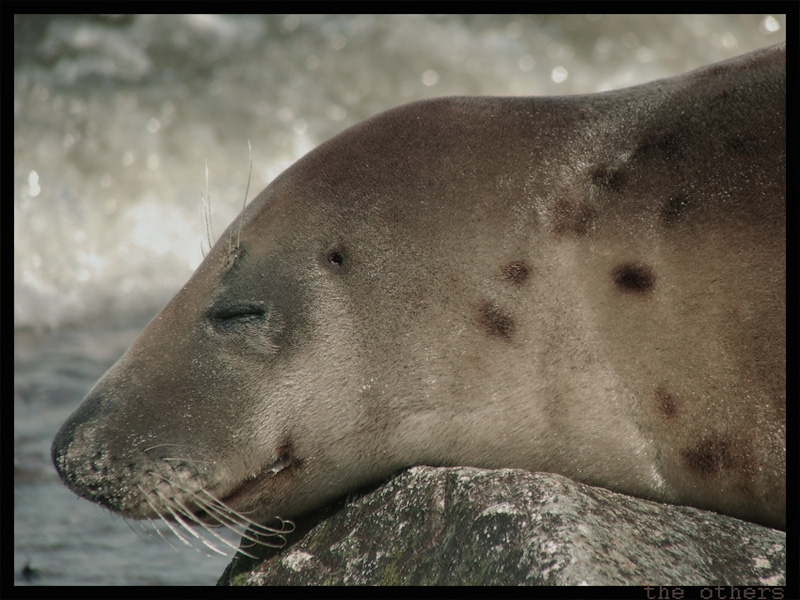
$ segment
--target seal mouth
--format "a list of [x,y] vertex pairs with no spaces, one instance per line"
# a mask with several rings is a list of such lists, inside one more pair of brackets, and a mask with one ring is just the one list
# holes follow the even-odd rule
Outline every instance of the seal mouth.
[[[257,558],[245,550],[244,540],[248,540],[247,547],[260,546],[279,548],[286,544],[286,535],[294,530],[294,524],[277,516],[262,520],[262,515],[253,515],[259,511],[243,510],[253,507],[268,490],[274,488],[274,478],[297,463],[287,450],[257,474],[252,476],[225,498],[220,499],[204,488],[192,490],[166,479],[164,483],[172,487],[167,490],[152,489],[150,499],[146,495],[144,500],[156,515],[145,517],[152,521],[158,516],[185,545],[199,549],[194,543],[199,540],[204,547],[222,555],[230,555],[228,548],[252,558]],[[238,547],[212,530],[217,527],[223,527],[241,536],[243,541]],[[140,491],[147,493],[138,485]]]
[[299,463],[288,450],[280,454],[279,458],[265,466],[261,471],[256,474],[251,476],[221,500],[225,504],[232,507],[245,503],[248,498],[262,495],[266,487],[273,484],[276,478],[282,474],[288,474],[295,470]]

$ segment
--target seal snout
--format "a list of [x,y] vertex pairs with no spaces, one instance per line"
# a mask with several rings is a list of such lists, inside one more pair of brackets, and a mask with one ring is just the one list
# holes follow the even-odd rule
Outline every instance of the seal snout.
[[77,494],[112,510],[124,514],[129,514],[123,505],[126,494],[113,486],[121,480],[120,475],[115,475],[110,465],[113,463],[104,447],[93,443],[95,428],[70,418],[61,428],[55,438],[51,447],[51,458],[56,469],[64,484]]
[[[51,446],[51,459],[61,479],[71,490],[84,497],[110,507],[109,501],[103,493],[102,479],[106,471],[102,466],[104,459],[104,453],[100,447],[90,453],[92,432],[91,424],[94,413],[85,399],[71,416],[61,427],[55,437]],[[98,480],[93,483],[92,476]]]

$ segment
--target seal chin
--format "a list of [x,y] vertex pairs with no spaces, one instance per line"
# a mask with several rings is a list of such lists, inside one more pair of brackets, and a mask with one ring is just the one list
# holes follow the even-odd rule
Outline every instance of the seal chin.
[[293,457],[289,451],[284,451],[278,458],[267,465],[257,473],[248,478],[231,492],[221,499],[224,504],[235,510],[241,510],[254,504],[279,482],[291,476],[299,465],[299,461]]

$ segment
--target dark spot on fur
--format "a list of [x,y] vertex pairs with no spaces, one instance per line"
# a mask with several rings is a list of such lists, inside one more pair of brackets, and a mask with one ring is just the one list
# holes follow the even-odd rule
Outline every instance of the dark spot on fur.
[[753,449],[753,437],[748,431],[740,431],[724,436],[717,434],[712,434],[708,437],[703,438],[692,448],[684,449],[681,453],[687,467],[702,476],[712,475],[724,470],[729,470],[738,472],[740,485],[753,478],[757,471],[757,467]]
[[626,181],[626,177],[622,170],[610,168],[605,165],[599,165],[590,171],[590,180],[593,185],[603,190],[618,193],[622,191]]
[[689,470],[701,477],[711,477],[717,475],[721,470],[729,465],[730,461],[730,445],[728,441],[717,439],[705,439],[697,443],[693,448],[687,449],[682,451],[682,456],[684,463]]
[[735,133],[723,137],[722,142],[725,149],[726,153],[742,158],[756,158],[760,156],[762,152],[762,146],[760,140],[754,136],[750,136],[740,133]]
[[509,340],[515,331],[515,322],[513,316],[496,305],[489,302],[485,302],[479,307],[478,322],[487,334]]
[[613,272],[614,283],[623,291],[643,294],[651,290],[655,283],[655,275],[649,267],[632,263],[625,263],[615,268]]
[[552,229],[555,234],[561,235],[566,234],[585,235],[592,228],[597,216],[594,208],[585,204],[567,200],[558,200],[553,207],[553,220]]
[[501,267],[502,278],[518,286],[522,285],[528,277],[530,273],[530,268],[522,261],[513,261]]
[[339,267],[343,266],[344,261],[344,257],[342,253],[335,250],[333,250],[328,253],[327,259],[330,264]]
[[725,436],[717,434],[702,438],[692,447],[681,450],[681,457],[686,468],[700,478],[720,477],[724,476],[734,481],[737,492],[744,495],[752,494],[752,487],[754,479],[758,472],[758,466],[754,457],[752,437],[744,431]]
[[324,265],[330,269],[335,271],[339,271],[343,272],[348,266],[349,262],[346,249],[341,244],[335,244],[324,250],[321,259]]
[[662,131],[652,132],[644,136],[635,150],[632,155],[632,160],[657,160],[661,161],[666,160],[673,160],[683,156],[687,141],[684,136],[674,129],[667,129]]
[[744,497],[753,498],[755,494],[753,486],[759,471],[758,466],[754,458],[752,438],[745,434],[738,434],[724,438],[717,436],[700,440],[694,447],[683,450],[681,454],[684,464],[692,473],[701,478],[722,477],[730,480],[736,493]]
[[661,386],[656,389],[655,394],[656,404],[659,411],[667,420],[673,420],[677,418],[679,414],[679,399],[673,394],[669,392],[662,386]]
[[663,205],[661,211],[661,220],[668,225],[672,225],[685,219],[687,210],[691,207],[691,200],[684,194],[680,193],[669,197],[667,201]]

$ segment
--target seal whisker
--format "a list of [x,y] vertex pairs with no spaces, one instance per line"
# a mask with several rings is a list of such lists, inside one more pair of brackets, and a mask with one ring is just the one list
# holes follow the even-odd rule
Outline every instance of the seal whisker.
[[[171,543],[170,539],[162,533],[157,524],[157,521],[151,518],[148,518],[147,521],[152,527],[152,528],[160,538],[164,541],[175,551],[180,551],[177,547]],[[141,528],[143,532],[147,533],[150,531],[142,525]]]
[[235,266],[241,246],[241,235],[243,220],[244,210],[246,206],[252,172],[252,148],[249,138],[248,140],[249,156],[250,158],[247,182],[243,202],[242,209],[239,214],[239,218],[237,234],[236,245],[233,247],[233,231],[231,231],[228,241],[228,263],[230,267]]
[[[151,446],[150,446],[141,450],[142,452],[147,453],[155,449],[163,447],[172,446],[179,447],[180,445],[179,444],[169,443],[162,443]],[[160,459],[163,460],[165,459]]]
[[[164,502],[167,510],[172,516],[189,534],[211,550],[223,556],[228,556],[228,554],[218,548],[211,542],[198,533],[190,523],[187,523],[181,515],[181,511],[173,509],[176,503],[185,511],[184,516],[199,524],[216,538],[235,549],[232,544],[211,531],[192,515],[191,511],[182,506],[174,499],[166,499],[160,492],[156,491],[156,495]],[[193,545],[187,542],[187,544],[199,551],[200,550]]]
[[213,503],[228,514],[233,514],[249,526],[264,535],[280,535],[292,533],[295,529],[294,523],[289,520],[285,520],[278,516],[274,516],[281,522],[281,529],[276,529],[263,524],[258,523],[252,520],[242,513],[231,508],[203,489],[199,493],[204,493]]
[[[256,522],[232,508],[204,489],[193,491],[162,477],[167,483],[183,492],[188,496],[203,510],[218,521],[220,526],[224,527],[243,537],[257,544],[272,547],[282,547],[286,542],[284,535],[293,532],[295,528],[294,523],[275,516],[280,522],[280,530]],[[206,529],[207,525],[197,518],[191,510],[183,504],[174,499],[184,511],[185,515]],[[251,537],[248,533],[248,529],[252,529],[254,534],[279,538],[282,542],[278,543],[268,542]],[[217,535],[209,530],[212,535]]]
[[[257,545],[276,548],[284,546],[286,542],[286,538],[282,535],[274,532],[269,528],[258,526],[248,520],[244,522],[238,521],[230,515],[236,511],[231,511],[227,506],[225,510],[216,507],[199,497],[195,496],[195,501],[218,520],[223,526]],[[253,537],[249,532],[248,526],[255,530],[257,527],[263,530],[262,535],[279,538],[282,543],[277,543],[269,542]],[[253,532],[258,535],[258,531]]]
[[249,162],[249,167],[246,188],[243,200],[243,205],[239,217],[239,224],[237,236],[237,243],[236,248],[239,249],[241,245],[241,234],[244,210],[246,206],[252,172],[252,149],[250,140],[248,138]]
[[[148,518],[147,521],[151,526],[153,531],[175,551],[180,551],[161,530],[158,525],[159,522],[164,523],[185,545],[189,545],[193,549],[198,551],[209,557],[213,556],[194,546],[177,534],[170,522],[164,518],[156,519]],[[142,530],[147,533],[149,530],[142,526]]]
[[[169,463],[175,462],[189,464],[193,466],[200,464],[203,465],[213,464],[213,461],[207,461],[194,459],[192,460],[181,457],[171,457],[159,457],[158,460]],[[158,448],[168,446],[181,446],[178,444],[168,444],[160,444],[143,449],[142,452],[147,453]],[[172,483],[172,481],[160,474],[158,474],[165,482]]]
[[[236,551],[240,549],[214,531],[205,523],[194,515],[183,503],[176,499],[171,500],[184,510],[186,515],[195,523],[205,531],[220,542]],[[212,546],[198,534],[192,530],[195,535],[207,545],[220,554],[227,554]],[[240,535],[245,536],[240,531],[230,526],[226,523],[220,521],[221,525]],[[179,521],[186,527],[189,528],[189,525],[182,520]],[[251,558],[256,558],[248,554],[247,554]]]
[[[206,193],[205,200],[203,204],[205,219],[207,241],[210,249],[213,245],[215,237],[213,231],[213,221],[211,215],[211,204],[209,180],[209,172],[207,158],[205,161],[205,171]],[[205,258],[205,253],[203,255]]]
[[144,499],[147,504],[159,517],[176,536],[186,545],[196,549],[164,515],[158,509],[150,500],[147,493],[139,486],[136,487],[144,494]]
[[[187,463],[186,459],[179,458],[175,457],[166,457],[159,459],[168,463],[170,462]],[[213,464],[213,461],[192,461],[193,463],[200,464]]]
[[[187,504],[175,497],[167,497],[158,490],[153,491],[160,503],[173,519],[192,536],[214,551],[223,555],[227,555],[193,528],[198,527],[223,544],[252,558],[250,554],[240,549],[212,530],[212,527],[224,527],[254,544],[275,548],[284,546],[287,540],[282,534],[294,531],[294,524],[279,518],[281,529],[275,529],[255,522],[227,505],[205,489],[192,490],[178,483],[161,473],[154,471],[150,472],[170,487],[180,492],[197,505],[197,509],[204,511],[208,516],[216,520],[216,525],[204,522]],[[169,519],[146,498],[147,503],[177,536],[187,545],[197,548],[174,528]],[[252,536],[259,535],[279,538],[277,542],[268,542]],[[180,461],[175,457],[169,457],[169,461]],[[253,535],[248,532],[250,527],[253,531]],[[181,461],[190,463],[195,461]]]
[[[126,524],[136,536],[143,540],[147,538],[152,537],[150,529],[141,522],[137,520],[133,520],[129,518],[123,518]],[[176,550],[177,550],[161,533],[155,525],[155,520],[148,518],[146,520],[158,534],[163,539]]]

